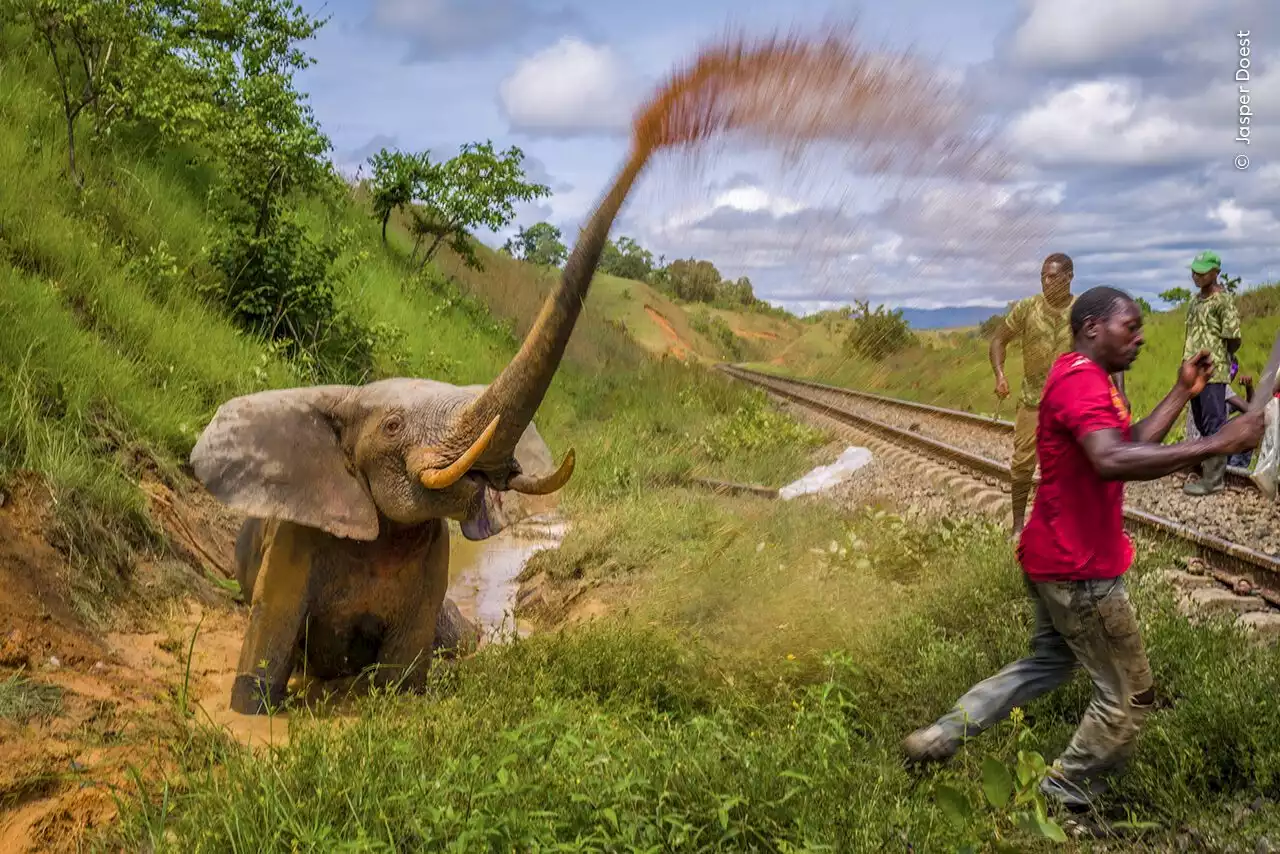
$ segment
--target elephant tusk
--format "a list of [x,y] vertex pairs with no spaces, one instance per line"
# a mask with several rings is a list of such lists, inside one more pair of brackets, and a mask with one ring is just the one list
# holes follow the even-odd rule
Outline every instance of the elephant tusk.
[[562,488],[569,480],[574,470],[575,458],[574,450],[570,449],[562,463],[556,471],[549,475],[541,477],[534,477],[522,474],[511,478],[508,485],[508,489],[525,495],[548,495]]
[[419,479],[422,485],[428,489],[436,490],[445,489],[451,486],[467,473],[484,452],[493,438],[499,424],[500,416],[495,416],[488,426],[475,442],[449,466],[442,468],[427,468],[420,471]]

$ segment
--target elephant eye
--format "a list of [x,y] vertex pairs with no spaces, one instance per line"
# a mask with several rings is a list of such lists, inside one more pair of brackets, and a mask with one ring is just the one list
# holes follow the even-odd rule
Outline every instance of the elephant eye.
[[383,430],[386,435],[390,437],[394,437],[400,434],[403,429],[403,419],[398,415],[391,415],[383,423]]

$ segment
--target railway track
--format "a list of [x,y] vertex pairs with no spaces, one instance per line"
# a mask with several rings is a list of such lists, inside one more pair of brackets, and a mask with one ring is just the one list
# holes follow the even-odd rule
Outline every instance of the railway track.
[[[872,403],[980,427],[1000,434],[1007,445],[1012,424],[978,415],[800,380],[775,376],[730,365],[720,365],[721,370],[735,378],[759,387],[781,398],[955,468],[961,469],[986,481],[1007,486],[1010,480],[1009,465],[981,453],[932,437],[910,427],[896,426],[865,412],[865,404]],[[1280,557],[1270,554],[1147,509],[1126,504],[1125,521],[1132,532],[1175,538],[1193,545],[1201,558],[1210,563],[1219,581],[1237,587],[1242,580],[1273,607],[1280,607]],[[1257,493],[1248,497],[1259,500]],[[1237,491],[1236,496],[1249,494]]]
[[[771,375],[735,367],[734,370],[754,376],[782,379],[789,383],[849,398],[918,414],[952,421],[988,431],[1005,446],[1010,441],[1015,427],[1014,422],[963,411],[911,401],[800,379],[775,377]],[[1247,470],[1236,467],[1227,467],[1226,484],[1239,489],[1256,490],[1256,485],[1250,477]]]

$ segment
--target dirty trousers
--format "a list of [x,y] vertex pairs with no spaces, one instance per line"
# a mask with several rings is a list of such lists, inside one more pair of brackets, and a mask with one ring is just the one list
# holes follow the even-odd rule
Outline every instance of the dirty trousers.
[[1014,435],[1014,448],[1011,463],[1011,493],[1012,509],[1015,517],[1025,517],[1025,512],[1037,463],[1036,435],[1038,422],[1038,407],[1030,407],[1019,402],[1016,413]]
[[1065,683],[1081,665],[1094,681],[1094,695],[1073,738],[1055,764],[1061,777],[1045,780],[1044,791],[1066,804],[1083,806],[1107,788],[1105,777],[1122,770],[1133,750],[1140,729],[1154,701],[1153,682],[1139,627],[1122,577],[1109,580],[1027,584],[1036,611],[1031,655],[1012,663],[993,676],[972,687],[938,723],[952,740],[973,736],[1004,719],[1014,706],[1022,706]]

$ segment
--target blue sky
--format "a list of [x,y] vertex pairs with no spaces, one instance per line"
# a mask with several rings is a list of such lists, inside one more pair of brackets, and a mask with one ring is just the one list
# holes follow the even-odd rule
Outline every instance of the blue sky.
[[[349,174],[378,147],[425,150],[445,159],[470,140],[521,146],[531,174],[552,187],[554,195],[524,209],[509,231],[481,238],[498,246],[515,227],[547,219],[572,236],[626,153],[626,125],[633,107],[663,75],[732,25],[755,31],[855,17],[865,42],[920,53],[954,78],[996,124],[1002,146],[1017,157],[1018,173],[1001,187],[948,181],[896,190],[877,179],[812,165],[800,180],[758,157],[731,154],[694,173],[658,169],[645,177],[613,229],[668,257],[709,258],[727,278],[749,275],[758,295],[802,313],[865,298],[895,306],[994,305],[1037,291],[1039,263],[1048,252],[1065,251],[1075,259],[1076,290],[1107,283],[1146,297],[1189,282],[1188,262],[1203,247],[1221,252],[1226,270],[1249,283],[1280,279],[1280,22],[1266,0],[889,0],[868,3],[743,0],[648,0],[644,2],[545,0],[300,0],[309,13],[331,19],[308,48],[317,63],[298,78],[334,148],[334,160]],[[1249,88],[1250,143],[1237,141],[1240,86]],[[1250,30],[1249,81],[1237,81],[1240,30]]]

